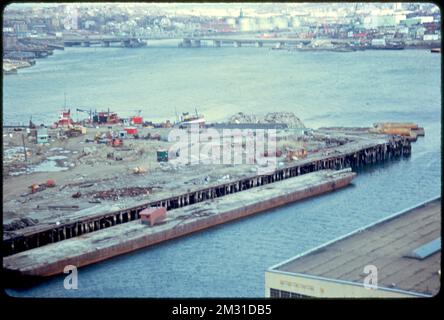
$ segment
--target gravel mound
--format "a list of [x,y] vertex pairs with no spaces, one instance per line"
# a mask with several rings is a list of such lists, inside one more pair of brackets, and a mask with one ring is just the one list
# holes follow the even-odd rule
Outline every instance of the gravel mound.
[[234,124],[253,123],[280,123],[285,124],[290,128],[305,128],[305,126],[301,120],[292,112],[274,112],[268,113],[264,116],[257,115],[253,114],[244,114],[242,111],[233,115],[228,119],[228,123]]

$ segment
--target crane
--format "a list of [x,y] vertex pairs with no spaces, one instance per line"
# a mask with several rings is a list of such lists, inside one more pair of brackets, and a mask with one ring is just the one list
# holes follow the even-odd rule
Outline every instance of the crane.
[[76,111],[79,112],[83,112],[88,114],[89,116],[90,122],[92,119],[92,114],[94,113],[91,108],[88,110],[77,108]]
[[359,22],[359,18],[358,20],[357,15],[358,4],[360,3],[357,2],[354,8],[353,14],[352,17],[352,21],[351,21],[352,23],[353,33],[355,33],[356,26]]

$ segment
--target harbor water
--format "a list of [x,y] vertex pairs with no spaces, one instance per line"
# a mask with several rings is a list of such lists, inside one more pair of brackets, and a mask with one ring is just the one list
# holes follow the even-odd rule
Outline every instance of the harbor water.
[[264,297],[264,272],[270,266],[385,217],[441,194],[441,55],[425,50],[334,52],[292,52],[267,48],[232,47],[184,49],[160,44],[137,49],[113,48],[67,48],[14,75],[3,76],[3,124],[28,123],[30,116],[36,124],[54,122],[64,102],[64,93],[71,109],[110,109],[124,115],[130,115],[141,109],[145,120],[160,121],[175,119],[175,113],[198,110],[210,121],[219,121],[236,112],[261,113],[276,111],[292,111],[309,127],[334,126],[372,126],[373,122],[390,121],[414,122],[424,127],[426,135],[413,144],[411,158],[368,167],[360,171],[350,187],[266,212],[79,269],[77,290],[64,290],[62,274],[27,289],[8,289],[9,295],[36,297]]

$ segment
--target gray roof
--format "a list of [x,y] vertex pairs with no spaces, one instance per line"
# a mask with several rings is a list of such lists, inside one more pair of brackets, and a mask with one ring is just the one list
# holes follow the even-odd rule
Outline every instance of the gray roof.
[[441,199],[439,198],[421,207],[406,212],[376,224],[337,241],[316,249],[277,266],[271,269],[338,280],[362,283],[367,274],[363,272],[366,265],[375,265],[378,269],[378,286],[388,288],[401,290],[429,295],[434,295],[439,292],[440,286],[441,252],[440,250],[422,260],[408,257],[416,249],[440,237],[441,231]]

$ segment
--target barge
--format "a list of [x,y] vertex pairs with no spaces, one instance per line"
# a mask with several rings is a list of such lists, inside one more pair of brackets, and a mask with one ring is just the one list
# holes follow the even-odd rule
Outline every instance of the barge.
[[140,219],[123,223],[61,241],[52,243],[4,257],[2,266],[12,279],[18,278],[41,278],[62,273],[66,265],[73,265],[77,267],[85,266],[136,250],[209,228],[293,202],[339,189],[349,185],[356,174],[348,168],[343,170],[322,170],[264,185],[240,192],[209,200],[168,211],[164,220],[152,226],[141,223]]

